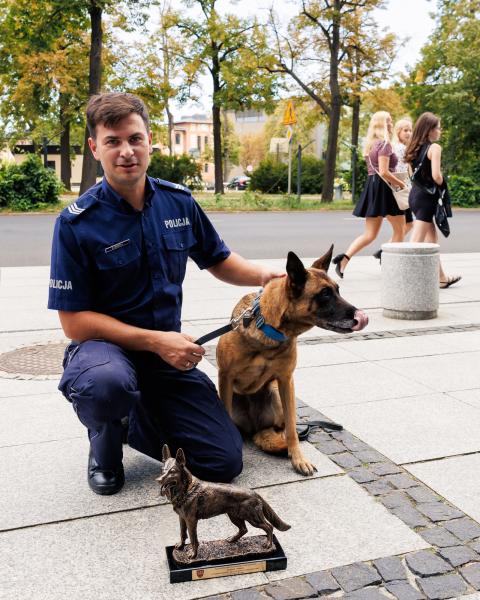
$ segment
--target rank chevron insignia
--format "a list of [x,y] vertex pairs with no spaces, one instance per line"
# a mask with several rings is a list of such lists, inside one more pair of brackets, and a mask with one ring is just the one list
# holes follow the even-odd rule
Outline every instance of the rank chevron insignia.
[[85,209],[86,208],[80,208],[77,204],[76,202],[75,202],[70,205],[67,208],[70,213],[73,214],[77,215],[82,213]]

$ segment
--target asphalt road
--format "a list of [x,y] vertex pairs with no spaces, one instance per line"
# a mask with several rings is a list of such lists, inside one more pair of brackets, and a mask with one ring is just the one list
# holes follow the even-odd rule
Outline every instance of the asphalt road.
[[[221,235],[231,248],[248,258],[283,258],[291,249],[301,256],[320,256],[333,241],[337,252],[344,251],[352,239],[363,231],[363,220],[355,217],[346,211],[319,211],[315,212],[289,212],[209,213],[210,218]],[[50,261],[50,247],[55,215],[42,215],[20,214],[16,215],[0,215],[0,266],[31,266],[48,265]],[[480,252],[480,210],[457,210],[451,222],[452,233],[449,239],[440,239],[442,252]],[[382,242],[388,241],[390,234],[390,226],[385,221],[377,242],[365,249],[361,254],[372,254]]]

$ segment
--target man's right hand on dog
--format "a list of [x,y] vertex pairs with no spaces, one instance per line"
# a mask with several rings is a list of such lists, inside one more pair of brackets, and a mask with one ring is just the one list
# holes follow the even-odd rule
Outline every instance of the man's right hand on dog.
[[166,362],[170,365],[182,371],[190,370],[194,367],[201,361],[205,351],[203,347],[193,343],[194,338],[184,333],[172,332],[156,332],[152,332],[153,336],[151,347],[151,351],[157,354]]

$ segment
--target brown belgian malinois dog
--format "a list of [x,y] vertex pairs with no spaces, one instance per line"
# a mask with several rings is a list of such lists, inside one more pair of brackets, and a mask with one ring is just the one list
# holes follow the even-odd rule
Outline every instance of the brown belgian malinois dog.
[[[327,275],[333,252],[333,244],[328,252],[306,269],[301,261],[293,252],[289,252],[286,265],[287,277],[273,279],[265,287],[255,305],[255,292],[244,296],[234,308],[231,318],[239,320],[238,327],[220,338],[217,348],[217,362],[219,370],[219,394],[228,412],[242,433],[253,438],[254,443],[263,450],[270,453],[288,453],[295,470],[305,475],[312,475],[316,468],[302,455],[296,429],[296,407],[293,374],[296,364],[296,341],[298,336],[315,326],[340,333],[348,333],[361,330],[369,323],[367,315],[340,297],[338,285]],[[246,318],[253,307],[254,318]],[[268,334],[275,331],[274,340]]]

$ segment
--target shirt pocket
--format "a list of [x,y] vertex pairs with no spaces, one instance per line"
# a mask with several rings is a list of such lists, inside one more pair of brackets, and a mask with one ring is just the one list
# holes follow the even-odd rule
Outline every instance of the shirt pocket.
[[138,261],[140,257],[140,252],[136,244],[132,240],[128,244],[107,252],[103,248],[97,252],[95,259],[98,268],[102,271],[114,269],[121,269],[127,266],[131,266],[135,264],[134,261]]
[[165,247],[167,251],[167,260],[169,272],[172,282],[181,284],[185,276],[186,266],[190,250],[196,243],[196,239],[192,229],[186,229],[164,234],[162,236]]

